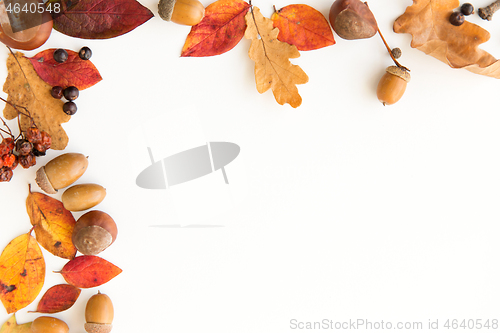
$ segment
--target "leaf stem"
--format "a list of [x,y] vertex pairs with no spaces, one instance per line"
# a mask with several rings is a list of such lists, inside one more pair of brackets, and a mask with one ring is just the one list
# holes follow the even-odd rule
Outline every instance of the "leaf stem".
[[[406,67],[401,65],[396,59],[392,53],[391,49],[387,43],[381,32],[377,22],[377,31],[381,38],[390,56],[395,64],[399,67],[404,69],[408,71],[411,71]],[[368,3],[366,2],[363,3],[369,8]]]
[[396,59],[392,53],[391,49],[387,43],[381,32],[377,24],[377,30],[382,40],[388,51],[388,52],[392,59],[395,64],[399,67],[404,69],[408,71],[411,71],[406,67],[401,65]]

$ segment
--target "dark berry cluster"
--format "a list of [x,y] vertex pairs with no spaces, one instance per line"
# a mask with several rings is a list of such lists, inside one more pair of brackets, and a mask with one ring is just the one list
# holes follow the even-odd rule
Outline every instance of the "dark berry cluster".
[[0,182],[10,181],[13,175],[13,171],[17,166],[19,164],[26,169],[36,164],[36,157],[45,155],[46,151],[51,147],[51,137],[47,132],[41,131],[35,127],[30,127],[24,134],[15,139],[11,137],[4,138],[0,144]]
[[449,18],[450,23],[456,26],[458,26],[462,25],[465,21],[465,16],[468,16],[474,13],[474,8],[472,4],[468,3],[464,3],[460,8],[460,11],[452,13]]
[[[66,114],[70,115],[74,115],[77,111],[77,107],[74,101],[78,98],[79,94],[78,88],[74,86],[71,86],[64,88],[60,86],[56,86],[52,88],[51,93],[52,96],[57,99],[64,97],[67,101],[63,106],[63,110]],[[53,56],[56,62],[63,63],[68,59],[68,54],[66,50],[62,49],[56,49]],[[87,47],[83,47],[79,52],[79,57],[83,60],[89,60],[92,55],[91,49]]]

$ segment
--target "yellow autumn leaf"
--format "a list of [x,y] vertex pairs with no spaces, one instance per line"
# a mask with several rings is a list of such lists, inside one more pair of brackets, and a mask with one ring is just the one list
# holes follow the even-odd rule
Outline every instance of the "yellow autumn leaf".
[[0,329],[0,333],[31,333],[31,326],[32,322],[30,322],[23,324],[19,325],[14,314],[4,323]]
[[263,16],[258,7],[253,7],[251,11],[246,14],[245,19],[247,24],[247,28],[245,32],[245,37],[252,40],[249,52],[249,57],[255,61],[255,76],[257,89],[259,93],[263,93],[271,88],[277,102],[281,105],[287,103],[295,108],[301,105],[302,99],[298,92],[296,84],[304,84],[308,82],[308,75],[298,66],[293,64],[288,60],[291,58],[298,58],[300,54],[296,46],[281,42],[277,38],[279,33],[279,29],[273,27],[273,21]]
[[62,202],[42,193],[31,192],[31,189],[26,201],[27,211],[36,234],[37,241],[47,250],[51,253],[62,258],[69,259],[73,259],[76,254],[76,249],[72,242],[72,233],[76,222],[71,212],[64,208]]
[[3,251],[0,257],[0,298],[8,313],[12,313],[29,305],[38,295],[42,288],[45,277],[45,262],[40,248],[35,238],[28,233],[17,237],[8,244]]
[[[51,86],[44,82],[35,71],[29,59],[25,58],[22,53],[17,52],[15,58],[11,53],[7,60],[7,66],[8,74],[2,90],[8,94],[8,102],[24,107],[28,110],[33,120],[39,129],[45,131],[50,135],[52,140],[51,149],[62,150],[67,146],[69,139],[61,124],[69,121],[71,117],[62,111],[64,101],[51,97]],[[4,110],[4,115],[6,119],[15,119],[18,115],[18,110],[11,105],[6,104]],[[23,131],[32,125],[32,121],[28,116],[21,115],[21,127]],[[26,112],[25,109],[18,108],[21,112]]]
[[464,68],[474,73],[500,79],[500,61],[478,46],[490,39],[490,33],[476,24],[466,21],[460,26],[452,25],[449,21],[449,17],[460,4],[459,0],[413,0],[413,4],[407,7],[405,12],[394,22],[393,28],[396,33],[408,33],[412,35],[411,46],[420,50],[430,55],[454,68]]

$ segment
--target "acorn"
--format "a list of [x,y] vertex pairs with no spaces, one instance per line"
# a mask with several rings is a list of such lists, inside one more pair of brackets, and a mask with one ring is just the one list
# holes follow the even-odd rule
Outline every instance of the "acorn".
[[404,93],[406,89],[407,84],[410,80],[410,74],[408,70],[402,67],[394,66],[389,66],[379,82],[377,89],[377,96],[380,102],[382,102],[384,106],[393,104],[400,100]]
[[70,185],[80,178],[86,170],[88,165],[88,160],[85,155],[77,153],[67,153],[57,157],[50,161],[44,166],[38,169],[36,173],[36,181],[40,188],[47,193],[52,194],[56,194],[58,189],[64,188]]
[[205,9],[203,5],[197,0],[160,0],[158,4],[158,12],[160,16],[163,20],[170,21],[179,24],[184,25],[193,26],[199,23],[203,18],[205,14]]
[[47,316],[40,316],[33,321],[31,325],[31,333],[68,333],[69,329],[68,325],[63,321],[59,319],[53,317]]
[[67,210],[74,211],[81,211],[89,209],[95,206],[101,202],[105,198],[106,194],[105,188],[99,185],[95,184],[78,184],[80,185],[75,185],[69,188],[62,194],[61,199],[64,206]]
[[85,311],[85,316],[86,322],[84,326],[85,330],[90,333],[109,333],[112,328],[112,324],[114,313],[113,305],[110,298],[105,294],[101,294],[99,291],[98,294],[94,295],[88,300]]
[[117,234],[117,226],[113,219],[107,214],[101,211],[94,210],[88,212],[80,217],[75,224],[72,235],[72,242],[79,252],[85,255],[97,255],[111,245],[116,240]]

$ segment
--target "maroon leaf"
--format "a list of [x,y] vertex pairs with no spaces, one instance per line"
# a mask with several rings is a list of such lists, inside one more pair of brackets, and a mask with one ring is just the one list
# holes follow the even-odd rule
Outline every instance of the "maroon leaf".
[[81,293],[80,289],[74,286],[67,284],[60,284],[52,287],[44,294],[38,304],[36,312],[43,313],[55,313],[63,311],[69,309],[76,301]]
[[52,86],[60,86],[64,88],[71,86],[74,86],[81,90],[91,87],[102,79],[98,71],[91,61],[87,60],[83,60],[79,57],[78,53],[70,50],[66,50],[68,53],[68,58],[65,62],[61,63],[56,62],[53,57],[54,49],[48,49],[37,54],[33,57],[29,59],[38,75],[47,83]]
[[116,37],[131,31],[147,21],[154,16],[152,12],[135,0],[50,0],[49,3],[55,4],[59,3],[63,11],[57,13],[53,12],[53,27],[58,31],[69,36],[90,39],[104,39]]
[[96,256],[88,255],[84,255],[75,258],[67,263],[60,272],[68,283],[80,288],[92,288],[104,284],[122,272],[122,270],[106,260]]

